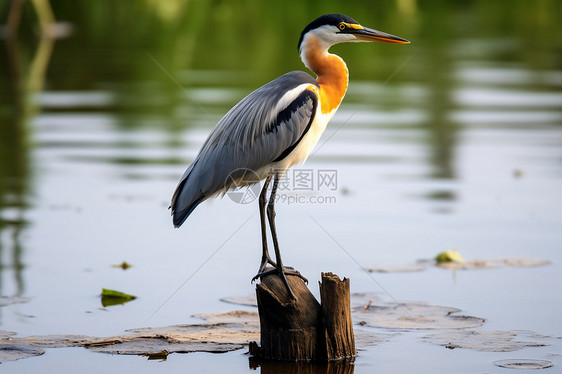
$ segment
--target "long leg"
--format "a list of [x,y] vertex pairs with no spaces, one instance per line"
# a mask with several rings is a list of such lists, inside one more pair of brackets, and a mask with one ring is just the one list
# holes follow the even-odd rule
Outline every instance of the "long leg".
[[272,237],[276,259],[278,268],[283,270],[283,266],[281,258],[280,253],[276,231],[275,220],[276,213],[275,212],[274,207],[276,196],[277,187],[278,187],[279,178],[278,174],[275,174],[272,189],[267,207],[267,215]]
[[276,267],[276,264],[271,258],[268,251],[267,238],[267,231],[265,218],[266,216],[267,192],[272,177],[268,176],[265,181],[264,185],[259,196],[259,205],[261,226],[262,242],[262,257],[258,274],[251,280],[253,281],[259,277],[261,273],[263,273],[267,265],[270,264]]
[[279,174],[275,173],[273,184],[267,208],[267,214],[273,242],[274,246],[275,253],[276,259],[276,269],[270,271],[265,273],[275,272],[279,273],[290,295],[294,299],[295,297],[289,285],[285,274],[292,274],[296,275],[300,277],[307,282],[306,278],[305,278],[297,271],[290,268],[284,267],[282,261],[280,253],[276,231],[275,220],[276,213],[274,207],[276,196],[277,189],[279,181]]

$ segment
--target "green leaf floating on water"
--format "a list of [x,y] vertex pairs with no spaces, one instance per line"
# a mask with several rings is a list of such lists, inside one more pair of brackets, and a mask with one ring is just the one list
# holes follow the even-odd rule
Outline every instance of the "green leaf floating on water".
[[135,299],[136,296],[131,295],[121,292],[113,290],[102,288],[101,299],[102,306],[104,307],[116,305],[123,304],[130,301]]
[[464,262],[464,260],[460,254],[455,250],[457,249],[451,249],[453,250],[448,250],[440,253],[437,255],[435,259],[437,263],[456,262],[460,263]]

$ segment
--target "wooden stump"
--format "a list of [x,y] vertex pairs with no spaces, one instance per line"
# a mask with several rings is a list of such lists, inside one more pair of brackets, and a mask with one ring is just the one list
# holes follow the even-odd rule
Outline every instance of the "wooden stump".
[[325,354],[316,350],[321,346],[317,341],[322,338],[322,311],[320,305],[299,277],[291,275],[287,275],[288,282],[297,300],[291,298],[280,276],[276,274],[272,274],[263,278],[256,288],[259,314],[260,315],[261,351],[263,358],[268,359],[298,361],[316,360]]
[[352,357],[355,353],[355,349],[351,319],[349,283],[348,279],[341,280],[331,273],[323,274],[320,286],[322,306],[317,301],[300,278],[292,275],[287,275],[288,282],[296,299],[291,298],[280,276],[276,274],[266,275],[256,287],[261,333],[261,345],[260,354],[263,359],[293,361],[328,361]]
[[334,360],[351,357],[356,354],[350,307],[350,290],[349,279],[344,278],[343,282],[338,276],[331,273],[322,273],[322,281],[320,284],[320,290],[322,306],[327,356],[327,360]]

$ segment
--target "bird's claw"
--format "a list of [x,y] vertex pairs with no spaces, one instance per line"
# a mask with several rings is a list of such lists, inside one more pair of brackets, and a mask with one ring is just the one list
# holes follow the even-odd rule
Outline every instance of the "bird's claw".
[[285,266],[284,269],[288,269],[291,271],[285,271],[286,274],[295,275],[302,279],[305,283],[306,284],[308,284],[308,279],[303,276],[299,271],[294,269],[294,267],[289,266]]
[[280,275],[292,299],[296,299],[289,285],[285,275],[292,275],[297,276],[303,280],[307,285],[309,280],[302,275],[296,270],[292,267],[288,267],[283,266],[281,269],[277,267],[266,270],[263,268],[252,278],[251,283],[255,282],[258,278],[262,278],[268,275],[276,273]]

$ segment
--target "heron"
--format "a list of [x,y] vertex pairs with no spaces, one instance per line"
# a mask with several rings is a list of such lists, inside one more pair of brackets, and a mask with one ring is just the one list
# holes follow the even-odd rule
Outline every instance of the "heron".
[[[285,74],[257,89],[237,103],[216,125],[202,146],[196,157],[181,177],[171,200],[171,209],[174,227],[180,227],[199,204],[210,198],[233,189],[258,183],[265,180],[258,199],[261,229],[262,255],[258,273],[252,280],[276,273],[280,276],[291,298],[295,298],[286,278],[287,274],[299,276],[306,282],[306,278],[293,268],[283,265],[275,225],[275,200],[280,179],[290,167],[305,161],[340,105],[348,87],[349,75],[346,64],[342,58],[328,51],[334,44],[350,42],[381,42],[401,44],[410,43],[406,39],[362,26],[349,16],[338,14],[327,14],[316,19],[304,28],[298,42],[298,51],[305,66],[316,74],[316,78],[303,71],[293,71]],[[269,256],[266,217],[269,225],[275,256],[275,261]],[[267,193],[272,180],[269,199]]]

